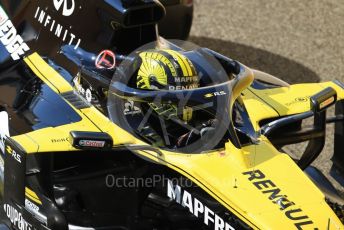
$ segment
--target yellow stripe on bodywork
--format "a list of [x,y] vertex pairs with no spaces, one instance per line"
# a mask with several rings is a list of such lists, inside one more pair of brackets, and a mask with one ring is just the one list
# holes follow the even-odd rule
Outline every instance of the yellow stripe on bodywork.
[[25,188],[25,196],[36,203],[41,205],[42,203],[36,193],[30,189],[26,187]]
[[36,193],[27,187],[25,187],[25,193],[36,199],[39,199]]
[[64,93],[68,92],[73,91],[73,87],[57,72],[51,67],[36,53],[35,53],[24,59],[26,63],[37,76],[53,90],[57,93]]
[[[49,127],[31,132],[26,134],[21,135],[12,137],[12,139],[21,144],[21,145],[25,150],[28,154],[39,152],[51,152],[74,151],[79,151],[70,144],[69,139],[70,131],[104,132],[108,133],[112,137],[115,147],[116,145],[133,144],[136,142],[135,138],[130,134],[116,125],[95,108],[91,107],[77,112],[83,119],[79,122],[68,124],[56,127]],[[95,119],[93,120],[98,122],[95,124],[91,122],[88,118]],[[65,140],[63,141],[55,141],[53,140]]]
[[[103,132],[109,133],[112,137],[115,145],[131,144],[135,144],[135,138],[130,134],[116,125],[92,105],[88,108],[80,110],[76,108],[67,101],[63,99],[70,105],[81,118],[81,121],[63,125],[56,127],[48,127],[20,135],[11,137],[15,141],[20,144],[23,149],[29,154],[40,152],[51,152],[74,151],[79,151],[70,144],[68,139],[71,131]],[[57,93],[64,93],[73,91],[73,87],[57,72],[52,68],[36,53],[34,53],[24,60],[35,74]],[[56,140],[66,140],[64,141],[54,141]]]
[[105,132],[109,134],[113,139],[114,145],[134,144],[138,141],[135,137],[125,130],[121,128],[110,120],[107,117],[94,107],[92,105],[92,107],[84,109],[81,110],[83,116],[93,120],[96,121],[96,124],[99,129],[103,132]]

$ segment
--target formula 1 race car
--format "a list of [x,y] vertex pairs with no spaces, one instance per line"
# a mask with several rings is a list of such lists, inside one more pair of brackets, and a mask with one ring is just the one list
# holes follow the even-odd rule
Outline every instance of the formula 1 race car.
[[[39,229],[65,230],[120,229],[213,229],[217,230],[248,229],[343,229],[343,199],[321,173],[310,165],[323,150],[327,122],[336,122],[336,165],[342,165],[340,151],[343,135],[344,84],[338,81],[291,85],[268,74],[253,69],[211,50],[181,41],[168,41],[157,35],[157,24],[166,14],[165,6],[154,0],[64,0],[8,1],[2,0],[0,10],[0,35],[1,47],[0,70],[0,190],[1,197],[0,229],[34,230]],[[297,160],[283,151],[282,147],[306,141],[309,145]],[[336,108],[336,117],[326,118],[326,110],[334,104]],[[303,122],[313,118],[313,126],[305,128]]]

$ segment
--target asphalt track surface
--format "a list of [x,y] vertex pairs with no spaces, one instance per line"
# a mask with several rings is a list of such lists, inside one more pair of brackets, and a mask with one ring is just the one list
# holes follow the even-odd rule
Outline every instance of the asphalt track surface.
[[[198,45],[207,47],[240,61],[246,65],[267,72],[293,84],[297,83],[327,81],[336,79],[344,81],[344,0],[290,0],[286,1],[278,0],[195,0],[195,15],[190,40]],[[325,147],[322,153],[313,165],[320,169],[344,195],[344,187],[329,174],[332,163],[331,158],[333,154],[333,125],[329,125],[327,129],[327,138]],[[298,145],[287,149],[292,154],[298,154],[303,151],[305,145]]]

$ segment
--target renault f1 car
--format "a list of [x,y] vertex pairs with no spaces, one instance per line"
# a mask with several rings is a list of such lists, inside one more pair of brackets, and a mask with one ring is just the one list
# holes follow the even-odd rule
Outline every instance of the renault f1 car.
[[[157,36],[156,24],[166,13],[160,2],[148,0],[60,1],[37,0],[33,1],[1,1],[0,18],[1,63],[0,68],[0,159],[1,229],[31,230],[36,229],[86,229],[213,229],[217,230],[248,229],[343,229],[342,199],[317,171],[309,167],[323,149],[327,122],[336,120],[336,155],[338,160],[343,132],[344,85],[338,81],[291,85],[268,74],[250,68],[238,62],[206,48],[197,48],[174,43]],[[186,59],[193,63],[200,77],[199,87],[164,90],[138,88],[140,83],[138,67],[143,63],[142,56],[153,58],[153,51],[134,51],[151,41],[154,49],[174,57],[174,61],[184,65],[179,71],[188,71]],[[281,149],[285,146],[306,141],[310,142],[299,159],[292,158]],[[172,109],[181,107],[186,119],[167,113]],[[336,118],[326,118],[326,111],[331,106],[336,106]],[[315,122],[311,127],[305,128],[302,121],[310,118]],[[144,67],[153,69],[158,65],[147,62]],[[190,116],[199,125],[191,128]],[[168,109],[160,112],[161,105],[168,105]]]

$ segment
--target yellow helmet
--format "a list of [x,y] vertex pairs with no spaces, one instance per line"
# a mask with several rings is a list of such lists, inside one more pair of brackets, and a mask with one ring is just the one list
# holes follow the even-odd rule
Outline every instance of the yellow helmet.
[[[175,51],[173,50],[165,49],[163,50],[152,50],[141,52],[139,55],[141,59],[141,64],[138,72],[137,81],[137,87],[141,89],[154,90],[184,90],[198,88],[199,86],[199,77],[195,68],[191,61],[184,55],[180,52]],[[150,106],[160,115],[167,114],[176,116],[177,110],[175,105],[157,105],[150,103]],[[185,107],[182,112],[184,121],[189,121],[192,117],[192,109]]]
[[140,55],[142,62],[138,73],[137,82],[137,87],[143,89],[158,89],[179,90],[197,88],[199,87],[199,78],[197,74],[196,70],[192,63],[187,57],[180,53],[176,51],[172,50],[150,50],[152,51],[141,52]]

